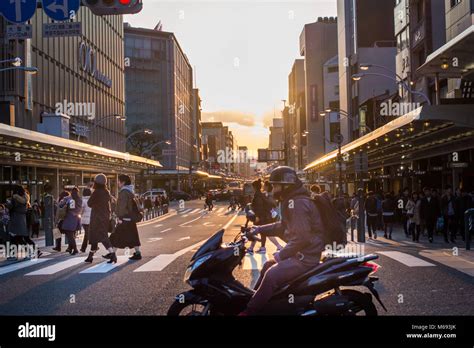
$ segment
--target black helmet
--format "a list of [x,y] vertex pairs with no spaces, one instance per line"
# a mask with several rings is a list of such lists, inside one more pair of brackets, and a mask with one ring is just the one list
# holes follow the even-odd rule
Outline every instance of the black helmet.
[[269,182],[272,184],[282,184],[293,185],[299,183],[300,181],[296,174],[295,170],[290,167],[286,166],[279,166],[272,171],[270,175]]

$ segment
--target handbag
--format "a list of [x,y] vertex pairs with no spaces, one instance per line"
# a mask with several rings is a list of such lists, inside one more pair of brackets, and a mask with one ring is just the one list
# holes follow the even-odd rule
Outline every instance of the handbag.
[[53,239],[57,239],[62,238],[61,232],[59,228],[58,227],[54,227],[56,228],[53,228]]

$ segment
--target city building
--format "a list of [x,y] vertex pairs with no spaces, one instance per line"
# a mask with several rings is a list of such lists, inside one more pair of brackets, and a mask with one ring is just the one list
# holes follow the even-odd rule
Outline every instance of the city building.
[[[132,147],[131,142],[128,143],[130,152],[143,151],[153,148],[146,155],[161,154],[160,160],[164,166],[164,171],[149,172],[147,178],[147,186],[165,185],[167,189],[180,189],[186,183],[184,174],[189,174],[190,167],[196,157],[196,143],[197,121],[192,118],[199,114],[193,111],[193,101],[195,92],[193,88],[193,71],[189,61],[173,33],[161,31],[159,25],[155,29],[137,28],[125,24],[124,28],[125,40],[125,56],[128,63],[125,70],[126,112],[127,116],[126,126],[128,135],[147,129],[153,132],[152,136],[147,138],[140,138],[144,143]],[[199,103],[195,99],[194,107]]]
[[340,113],[338,112],[339,108],[339,69],[338,56],[336,55],[324,63],[324,71],[323,75],[324,83],[324,104],[322,110],[335,110],[325,113],[324,123],[325,121],[325,153],[333,151],[337,146],[335,135],[340,133]]
[[284,150],[286,145],[285,144],[284,126],[283,118],[274,118],[272,122],[272,126],[269,127],[270,132],[269,139],[269,149],[272,150]]
[[203,160],[202,153],[202,135],[201,114],[202,110],[201,103],[201,99],[199,93],[199,89],[194,88],[192,98],[192,115],[191,120],[192,124],[193,136],[192,142],[193,146],[193,158],[192,156],[193,167],[200,168]]
[[163,156],[162,161],[166,169],[174,168],[188,169],[192,158],[195,133],[192,111],[193,91],[193,74],[191,65],[173,33],[153,29],[135,28],[125,23],[125,55],[128,61],[125,71],[126,110],[127,116],[126,126],[128,134],[140,129],[151,129],[157,141],[172,141],[170,146],[163,142],[163,148],[173,149],[177,155]]
[[337,30],[338,26],[336,18],[321,17],[314,23],[306,24],[300,36],[300,54],[304,56],[306,119],[306,131],[307,135],[306,146],[306,151],[303,155],[303,163],[307,164],[309,159],[321,156],[325,153],[325,133],[324,120],[321,119],[320,112],[324,103],[324,93],[323,66],[326,61],[337,54]]
[[427,99],[422,96],[426,95],[429,99],[434,100],[435,88],[435,79],[425,75],[421,75],[417,76],[416,71],[425,61],[428,54],[439,48],[446,42],[445,23],[446,21],[444,8],[445,4],[444,0],[430,1],[432,0],[420,0],[414,1],[402,0],[398,0],[394,9],[394,27],[397,44],[396,67],[396,72],[399,78],[413,90],[421,94],[414,94],[410,93],[402,86],[399,87],[400,102],[411,102],[423,104],[427,103]]
[[250,163],[249,151],[247,146],[238,146],[239,156],[238,155],[239,160],[237,164],[237,174],[242,177],[245,178],[250,178],[252,174],[251,170]]
[[306,156],[306,138],[305,134],[306,128],[306,104],[304,59],[295,59],[292,70],[288,78],[289,82],[288,117],[286,117],[284,112],[285,126],[285,133],[289,133],[287,137],[288,146],[287,149],[287,153],[289,157],[289,165],[298,170],[303,168],[303,160]]
[[[382,1],[378,0],[338,0],[337,4],[338,22],[338,33],[339,87],[341,119],[340,125],[344,143],[348,143],[365,134],[366,130],[364,122],[359,113],[359,106],[371,98],[384,94],[388,97],[396,92],[395,61],[396,49],[395,45],[394,20],[379,20],[383,18],[389,19],[393,17],[395,1],[391,0]],[[359,70],[360,64],[370,64],[377,67],[367,71]],[[367,74],[357,81],[353,81],[353,74],[362,73]]]
[[31,40],[7,40],[5,36],[8,23],[0,16],[0,61],[20,57],[24,65],[39,68],[36,75],[26,74],[22,71],[5,71],[0,73],[0,202],[10,194],[11,185],[18,184],[26,186],[31,193],[33,200],[40,199],[45,183],[51,184],[56,195],[67,185],[86,186],[98,172],[103,172],[108,176],[112,193],[117,191],[116,181],[118,173],[140,174],[142,170],[161,167],[159,162],[123,153],[125,146],[124,119],[125,115],[123,25],[122,16],[111,16],[101,17],[93,15],[85,6],[77,14],[76,20],[81,23],[82,36],[50,38],[43,37],[43,24],[53,22],[39,8],[31,21],[33,36]]
[[204,159],[206,163],[206,168],[211,172],[215,173],[220,170],[225,168],[225,156],[224,156],[227,143],[227,127],[224,127],[222,122],[202,122],[202,139]]
[[[402,79],[414,77],[415,90],[407,89],[394,97],[384,97],[382,93],[372,98],[375,112],[382,114],[387,106],[393,111],[398,110],[398,114],[394,113],[388,122],[357,139],[353,140],[342,147],[342,159],[345,166],[344,179],[348,184],[348,193],[353,192],[358,186],[371,190],[399,193],[405,187],[416,192],[427,186],[442,190],[449,186],[470,191],[474,191],[474,169],[473,165],[474,151],[474,122],[471,116],[474,112],[474,96],[472,90],[474,79],[474,39],[473,10],[472,5],[465,1],[444,1],[444,8],[437,7],[436,13],[431,13],[431,21],[443,22],[439,18],[440,13],[445,15],[446,43],[432,52],[426,49],[431,46],[433,50],[443,37],[438,30],[431,30],[429,25],[411,38],[406,57],[413,57],[418,47],[413,41],[420,40],[419,45],[423,45],[426,58],[414,72],[413,67],[418,65],[416,59],[408,62],[412,70],[406,77],[402,74]],[[336,150],[316,159],[304,169],[310,180],[324,179],[334,190],[339,175],[335,169],[340,160]],[[416,10],[411,10],[407,32],[416,32],[420,24],[411,18],[417,15]],[[401,111],[406,99],[418,100],[419,95],[425,100],[411,109]],[[434,1],[430,7],[424,2],[410,2],[410,7],[419,5],[420,11],[433,11]],[[394,22],[400,21],[400,7],[394,7]],[[426,90],[429,98],[424,98],[419,92]],[[369,103],[359,103],[359,113],[363,105],[369,107]],[[434,78],[434,88],[430,84]],[[401,28],[394,28],[395,32]]]

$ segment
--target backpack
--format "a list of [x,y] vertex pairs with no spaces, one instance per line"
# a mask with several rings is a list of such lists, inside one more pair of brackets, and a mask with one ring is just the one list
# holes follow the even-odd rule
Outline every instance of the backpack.
[[338,207],[334,205],[334,201],[331,201],[330,197],[324,193],[316,196],[311,199],[320,213],[323,226],[323,233],[324,243],[332,245],[334,243],[343,245],[347,245],[346,216],[345,211],[341,211]]
[[131,206],[130,217],[133,222],[137,223],[143,220],[144,215],[139,206],[139,204],[137,200],[138,199],[134,197],[132,198],[131,199]]

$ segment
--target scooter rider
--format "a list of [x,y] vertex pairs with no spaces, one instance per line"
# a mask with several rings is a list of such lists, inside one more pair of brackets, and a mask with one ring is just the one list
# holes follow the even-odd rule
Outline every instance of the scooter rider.
[[322,222],[320,214],[315,205],[311,200],[310,195],[303,185],[292,168],[284,166],[279,166],[272,171],[269,181],[273,186],[274,198],[281,201],[282,213],[281,221],[265,225],[253,227],[251,234],[262,234],[268,236],[278,236],[287,242],[286,246],[280,251],[273,254],[274,259],[266,262],[263,267],[259,278],[255,286],[256,291],[246,308],[240,315],[256,315],[270,299],[277,288],[313,268],[320,263],[321,253],[324,249]]

